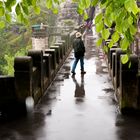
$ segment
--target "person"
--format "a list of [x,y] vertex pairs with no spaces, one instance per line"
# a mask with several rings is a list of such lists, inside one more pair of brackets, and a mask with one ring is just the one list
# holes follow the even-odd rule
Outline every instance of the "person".
[[84,61],[85,47],[81,37],[82,37],[82,34],[79,32],[77,32],[76,35],[76,37],[73,42],[74,55],[75,59],[73,64],[72,67],[72,72],[71,70],[72,75],[75,75],[76,74],[75,71],[78,61],[80,60],[81,74],[85,74],[86,72],[84,70]]

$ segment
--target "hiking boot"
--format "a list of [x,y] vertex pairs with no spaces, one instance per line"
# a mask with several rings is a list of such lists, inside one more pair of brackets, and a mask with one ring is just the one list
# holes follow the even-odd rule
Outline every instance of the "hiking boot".
[[86,71],[81,71],[81,74],[86,74]]
[[76,73],[72,71],[71,70],[72,75],[75,75]]

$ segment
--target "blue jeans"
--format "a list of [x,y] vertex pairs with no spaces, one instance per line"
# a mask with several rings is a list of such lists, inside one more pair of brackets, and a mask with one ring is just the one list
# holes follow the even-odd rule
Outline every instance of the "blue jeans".
[[75,72],[75,70],[78,62],[80,59],[80,63],[81,71],[84,71],[84,57],[82,56],[83,57],[78,57],[77,59],[76,56],[72,67],[72,72],[76,73]]

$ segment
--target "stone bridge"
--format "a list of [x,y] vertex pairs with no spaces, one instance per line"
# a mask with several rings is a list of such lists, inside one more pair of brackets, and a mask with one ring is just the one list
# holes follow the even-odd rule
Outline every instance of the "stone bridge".
[[[36,105],[43,96],[50,85],[55,78],[57,73],[60,69],[64,63],[66,59],[72,50],[72,41],[75,36],[76,31],[72,32],[74,33],[68,32],[68,30],[73,31],[72,27],[66,31],[62,28],[64,32],[63,33],[61,29],[61,37],[59,32],[47,34],[48,31],[46,25],[42,28],[36,26],[32,27],[33,32],[32,37],[33,49],[29,50],[27,56],[16,57],[14,61],[14,77],[8,76],[0,76],[0,113],[6,112],[11,113],[11,110],[16,112],[19,111],[19,114],[26,114],[27,110],[26,101],[29,97],[34,102],[32,103]],[[105,59],[106,63],[108,67],[110,77],[111,77],[115,92],[114,95],[114,99],[118,102],[119,108],[122,113],[125,113],[131,110],[135,111],[139,111],[140,105],[140,93],[139,70],[138,65],[139,67],[138,55],[134,54],[130,56],[131,65],[130,69],[128,66],[129,62],[123,66],[120,59],[124,53],[117,45],[112,48],[106,54],[102,52],[102,48],[98,48],[98,53],[103,55]],[[86,48],[90,50],[90,46],[92,46],[95,39],[92,35],[87,35],[86,40]],[[55,41],[50,40],[51,36],[55,36]],[[109,40],[104,43],[108,44]],[[79,27],[78,31],[82,30]]]

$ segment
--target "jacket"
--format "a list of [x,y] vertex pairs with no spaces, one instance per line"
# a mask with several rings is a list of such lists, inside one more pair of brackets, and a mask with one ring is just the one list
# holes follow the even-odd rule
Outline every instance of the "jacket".
[[83,57],[85,52],[85,47],[83,42],[81,38],[81,37],[74,39],[73,43],[74,55],[76,58],[81,57]]

